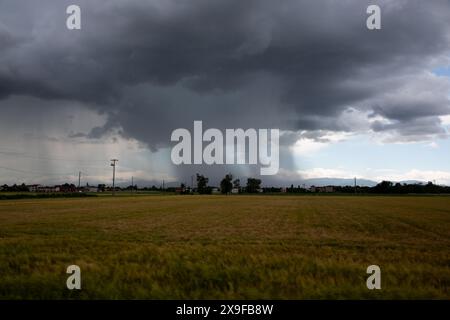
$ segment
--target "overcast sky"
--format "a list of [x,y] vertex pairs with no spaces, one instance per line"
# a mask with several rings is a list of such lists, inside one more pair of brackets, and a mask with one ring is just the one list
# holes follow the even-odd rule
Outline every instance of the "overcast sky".
[[[125,184],[133,177],[141,185],[161,181],[190,182],[190,176],[196,172],[205,173],[214,180],[228,172],[240,177],[259,174],[254,166],[172,166],[170,158],[170,133],[177,128],[192,129],[194,120],[202,120],[204,128],[278,128],[282,130],[279,175],[262,178],[267,183],[299,184],[305,179],[322,177],[406,180],[415,179],[450,184],[450,2],[446,0],[400,0],[396,1],[332,0],[267,0],[186,1],[90,0],[52,1],[0,0],[0,183],[43,183],[78,182],[78,170],[83,172],[83,183],[111,182],[110,158],[118,158],[118,180]],[[378,4],[382,11],[382,30],[371,31],[366,28],[366,9],[369,4]],[[66,7],[74,3],[81,7],[82,30],[66,29]]]

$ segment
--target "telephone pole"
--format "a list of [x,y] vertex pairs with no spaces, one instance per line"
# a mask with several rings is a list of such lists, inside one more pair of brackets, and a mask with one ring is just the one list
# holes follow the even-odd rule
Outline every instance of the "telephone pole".
[[78,189],[79,189],[81,185],[80,186],[81,180],[81,171],[79,171],[78,182]]
[[132,176],[131,186],[132,186],[131,192],[134,192],[134,177]]
[[118,162],[118,159],[111,159],[110,162],[111,160],[111,165],[113,168],[113,190],[112,194],[114,197],[115,193],[115,172],[116,162]]

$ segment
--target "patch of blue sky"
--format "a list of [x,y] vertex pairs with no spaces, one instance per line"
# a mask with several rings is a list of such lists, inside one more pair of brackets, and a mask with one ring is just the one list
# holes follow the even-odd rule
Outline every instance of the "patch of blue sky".
[[426,142],[404,143],[386,143],[382,144],[374,141],[368,136],[363,135],[345,141],[333,143],[309,156],[307,161],[301,161],[303,169],[318,167],[321,168],[340,168],[354,172],[360,172],[365,171],[369,168],[376,170],[386,169],[398,171],[402,171],[414,169],[421,170],[437,170],[450,171],[450,139],[436,140],[433,145],[431,141]]
[[450,77],[450,66],[445,66],[447,67],[440,67],[433,70],[433,73],[439,76],[445,76]]

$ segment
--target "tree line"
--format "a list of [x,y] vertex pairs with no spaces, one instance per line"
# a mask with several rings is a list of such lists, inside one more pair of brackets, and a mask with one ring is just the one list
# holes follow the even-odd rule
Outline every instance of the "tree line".
[[[220,181],[220,192],[223,194],[230,194],[234,188],[237,192],[256,193],[260,192],[262,183],[261,179],[252,178],[248,178],[245,187],[242,187],[240,179],[233,179],[232,174],[228,174]],[[197,192],[200,194],[211,194],[213,189],[211,186],[208,186],[209,179],[203,175],[197,173],[196,177],[197,183]]]
[[[136,185],[122,188],[116,186],[116,191],[128,191],[132,190],[153,191],[159,191],[185,193],[211,194],[215,191],[223,194],[238,193],[293,193],[297,194],[314,193],[320,193],[321,191],[315,191],[311,188],[291,185],[290,187],[261,187],[262,181],[256,178],[247,178],[246,184],[242,184],[240,179],[236,178],[234,179],[232,174],[228,174],[221,180],[219,189],[208,185],[209,178],[201,174],[196,173],[197,188],[187,188],[183,182],[180,187],[169,187],[165,188],[156,186],[139,188]],[[450,194],[450,186],[445,186],[437,185],[431,182],[425,183],[397,183],[389,181],[383,181],[372,187],[364,186],[330,186],[333,193],[358,194]],[[22,184],[6,185],[0,186],[2,192],[29,192],[31,188],[23,183]],[[77,188],[75,185],[66,183],[59,186],[61,192],[75,192],[86,191],[85,187]],[[111,191],[113,189],[104,184],[100,184],[96,187],[99,192]]]

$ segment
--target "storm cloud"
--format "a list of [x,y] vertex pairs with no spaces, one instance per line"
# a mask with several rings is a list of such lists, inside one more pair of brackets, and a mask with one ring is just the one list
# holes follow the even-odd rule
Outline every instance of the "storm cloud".
[[[29,108],[29,114],[52,112],[55,104],[44,101],[70,101],[103,115],[107,121],[86,132],[73,132],[70,137],[96,139],[114,131],[126,138],[137,139],[154,151],[170,145],[170,131],[182,127],[191,128],[194,120],[202,120],[206,126],[220,128],[279,128],[287,132],[283,141],[288,144],[305,134],[321,140],[321,132],[352,132],[364,130],[376,133],[391,133],[391,141],[418,141],[447,136],[439,117],[450,114],[450,80],[432,72],[435,68],[450,65],[450,13],[448,1],[393,1],[327,0],[309,1],[291,0],[279,2],[262,0],[193,1],[117,1],[32,1],[2,0],[0,6],[0,103],[16,96],[37,97],[41,103]],[[67,5],[79,4],[82,11],[82,29],[77,31],[66,30],[65,23]],[[378,4],[382,11],[382,30],[371,31],[366,28],[366,9],[369,4]],[[354,126],[350,118],[353,110],[367,116],[358,119],[366,124]]]

